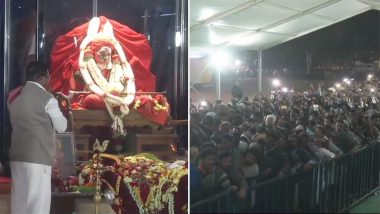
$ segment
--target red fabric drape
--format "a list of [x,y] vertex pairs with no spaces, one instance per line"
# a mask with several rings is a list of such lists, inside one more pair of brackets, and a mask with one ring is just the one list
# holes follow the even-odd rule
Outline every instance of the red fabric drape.
[[[88,27],[88,22],[75,28],[71,31],[58,37],[52,50],[51,56],[50,79],[49,85],[53,92],[61,92],[67,94],[69,90],[83,90],[84,85],[74,79],[74,73],[79,70],[78,60],[79,58],[79,47],[86,35]],[[150,69],[152,53],[149,43],[145,36],[136,32],[127,26],[123,25],[118,22],[108,19],[113,27],[115,37],[119,41],[130,64],[134,73],[135,78],[136,90],[152,92],[156,91],[156,79],[155,75],[151,73]],[[107,20],[107,17],[100,16],[100,27],[104,25]]]

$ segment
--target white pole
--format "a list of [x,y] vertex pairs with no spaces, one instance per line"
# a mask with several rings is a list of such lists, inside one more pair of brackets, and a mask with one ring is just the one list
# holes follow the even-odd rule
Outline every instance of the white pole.
[[260,49],[258,53],[258,92],[261,92],[262,90],[262,50]]
[[217,72],[216,87],[216,94],[217,100],[220,100],[221,98],[221,73],[220,68],[217,68]]
[[93,0],[92,3],[93,4],[92,7],[93,5],[92,9],[93,17],[97,17],[98,7],[98,1],[97,0]]

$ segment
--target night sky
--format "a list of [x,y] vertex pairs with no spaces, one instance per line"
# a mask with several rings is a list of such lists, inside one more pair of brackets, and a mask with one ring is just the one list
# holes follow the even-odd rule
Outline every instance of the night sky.
[[[333,61],[343,59],[351,59],[355,52],[373,51],[378,57],[380,48],[380,11],[372,10],[356,16],[338,23],[295,39],[264,51],[263,56],[263,63],[264,67],[275,68],[280,68],[285,66],[294,67],[303,67],[305,64],[305,52],[311,52],[313,56],[313,64],[325,63],[328,61]],[[365,61],[367,57],[361,57],[361,61]]]

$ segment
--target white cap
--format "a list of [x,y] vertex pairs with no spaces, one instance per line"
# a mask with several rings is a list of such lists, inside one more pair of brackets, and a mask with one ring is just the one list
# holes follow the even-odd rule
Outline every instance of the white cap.
[[295,131],[299,131],[300,130],[304,131],[304,127],[302,125],[298,125],[295,129]]

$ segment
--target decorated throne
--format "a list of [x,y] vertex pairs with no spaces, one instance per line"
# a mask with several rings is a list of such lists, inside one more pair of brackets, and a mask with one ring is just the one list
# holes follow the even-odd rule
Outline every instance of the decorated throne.
[[[95,138],[109,138],[107,126],[112,129],[111,141],[117,142],[125,136],[129,129],[138,130],[132,143],[132,153],[137,153],[148,151],[163,159],[172,159],[171,149],[177,138],[170,126],[170,107],[164,93],[156,92],[156,79],[150,70],[152,52],[148,41],[145,36],[134,31],[128,27],[105,17],[95,17],[89,22],[79,26],[64,35],[57,38],[51,54],[50,85],[52,91],[58,95],[61,107],[70,122],[69,126],[74,135],[78,155],[78,159],[87,160],[90,147]],[[105,129],[95,129],[98,127],[106,127]],[[88,131],[92,128],[97,131]]]
[[[110,203],[115,213],[187,213],[187,165],[185,161],[173,165],[162,160],[174,160],[172,148],[177,138],[171,125],[170,108],[164,92],[156,92],[156,79],[150,70],[152,52],[149,43],[144,35],[137,33],[128,27],[105,17],[95,17],[89,22],[79,26],[64,35],[57,38],[51,54],[50,87],[59,100],[60,106],[69,121],[69,126],[74,136],[77,156],[84,161],[78,168],[79,174],[62,180],[58,173],[53,177],[55,185],[63,192],[83,192],[84,187],[96,187],[95,200],[98,204],[101,198],[100,190],[106,199],[113,198]],[[114,155],[108,154],[107,145],[125,138],[135,131],[135,141],[128,140],[128,144],[135,144],[134,150],[129,152],[136,155]],[[95,142],[92,146],[90,141]]]

